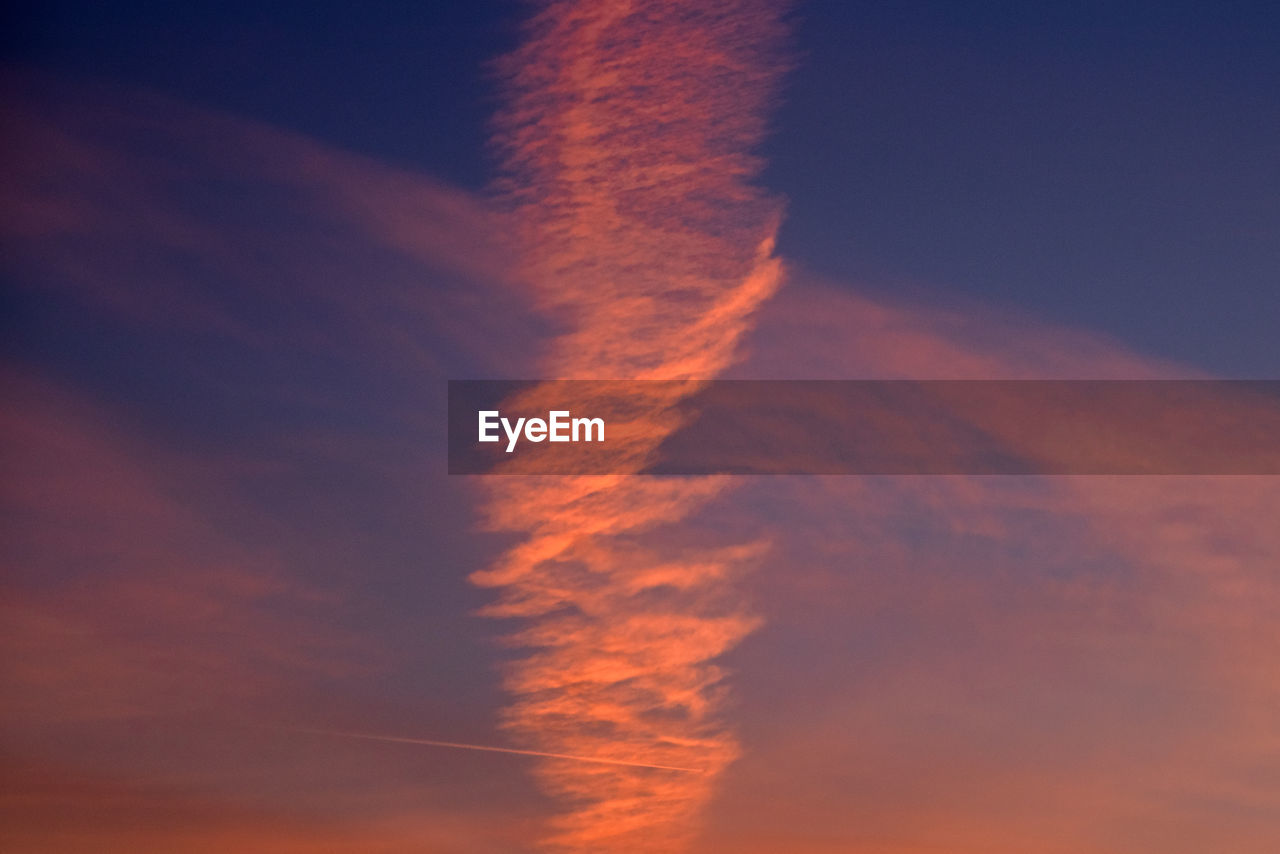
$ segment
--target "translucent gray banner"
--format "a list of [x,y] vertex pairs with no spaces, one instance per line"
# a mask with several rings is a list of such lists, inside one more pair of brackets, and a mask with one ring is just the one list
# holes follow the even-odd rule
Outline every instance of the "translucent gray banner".
[[449,381],[449,470],[451,474],[603,474],[690,475],[738,474],[993,475],[1280,474],[1280,381],[1208,380],[1128,381],[727,381]]

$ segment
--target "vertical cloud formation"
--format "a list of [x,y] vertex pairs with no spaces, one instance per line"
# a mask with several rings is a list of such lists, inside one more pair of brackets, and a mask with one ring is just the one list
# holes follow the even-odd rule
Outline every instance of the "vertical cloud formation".
[[[545,5],[528,21],[526,43],[500,64],[509,96],[497,128],[508,171],[499,188],[512,205],[522,271],[538,306],[562,325],[542,367],[548,377],[706,379],[727,368],[756,307],[776,290],[782,270],[772,253],[781,204],[748,183],[760,164],[749,152],[760,139],[781,66],[779,4],[740,0],[711,8],[699,3],[557,2]],[[719,718],[721,672],[712,662],[755,626],[731,587],[731,577],[760,547],[740,544],[673,556],[644,541],[697,508],[720,488],[716,482],[580,477],[507,480],[489,492],[488,517],[493,527],[525,534],[525,540],[472,580],[501,590],[489,613],[525,620],[511,641],[529,651],[509,670],[506,725],[522,744],[541,751],[704,770],[698,774],[546,760],[539,765],[539,780],[565,806],[544,845],[564,851],[674,851],[684,844],[720,770],[735,758],[737,745]],[[641,460],[670,426],[608,421],[627,435],[627,459]],[[595,413],[614,412],[625,402],[601,400]],[[675,400],[647,401],[652,412]]]

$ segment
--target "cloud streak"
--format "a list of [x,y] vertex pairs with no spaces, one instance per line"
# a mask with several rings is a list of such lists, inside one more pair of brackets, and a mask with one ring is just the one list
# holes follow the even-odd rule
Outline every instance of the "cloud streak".
[[305,728],[291,728],[293,732],[317,734],[372,741],[458,749],[567,760],[592,764],[600,764],[700,774],[705,773],[703,769],[663,765],[587,756],[562,754],[502,747],[417,738],[332,730]]
[[[496,127],[508,170],[500,188],[512,211],[521,274],[540,309],[564,330],[551,342],[541,368],[547,378],[656,378],[690,381],[666,386],[643,407],[605,395],[590,402],[593,415],[607,418],[627,470],[635,470],[676,424],[661,413],[731,363],[756,308],[777,289],[783,270],[772,254],[781,205],[748,183],[760,165],[750,152],[760,138],[779,72],[782,29],[777,4],[743,0],[724,4],[549,2],[527,23],[525,44],[500,64],[509,95]],[[661,548],[672,527],[722,489],[714,480],[667,482],[621,477],[555,479],[523,478],[486,489],[488,525],[525,535],[523,540],[472,580],[500,592],[488,613],[524,621],[508,640],[528,652],[513,662],[504,681],[513,698],[503,720],[512,736],[533,751],[701,769],[705,774],[661,777],[554,758],[540,764],[537,779],[563,806],[542,845],[560,851],[674,852],[687,844],[718,776],[739,751],[722,718],[724,673],[713,661],[757,626],[732,580],[760,554],[761,544],[675,550]]]

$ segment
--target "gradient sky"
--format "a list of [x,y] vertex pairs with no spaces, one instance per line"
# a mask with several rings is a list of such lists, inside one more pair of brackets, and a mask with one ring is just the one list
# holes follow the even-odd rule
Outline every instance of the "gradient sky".
[[[6,316],[0,362],[3,532],[0,637],[0,848],[16,852],[674,852],[758,854],[1273,852],[1280,843],[1280,545],[1276,477],[503,479],[504,483],[446,476],[444,398],[447,378],[614,375],[852,378],[1277,377],[1280,265],[1280,23],[1265,5],[1092,4],[1049,13],[975,4],[802,3],[783,16],[765,0],[622,19],[610,4],[561,2],[541,30],[522,32],[523,4],[183,4],[34,4],[9,12],[0,205]],[[548,757],[349,737],[350,733],[531,751]],[[634,439],[641,450],[663,438],[660,424]]]
[[[1097,2],[1015,7],[1008,4],[808,0],[793,11],[795,66],[765,145],[765,184],[789,200],[781,244],[788,257],[822,273],[890,290],[930,288],[930,299],[987,300],[1112,334],[1142,350],[1196,364],[1225,377],[1272,377],[1280,364],[1268,332],[1280,324],[1275,288],[1280,276],[1280,168],[1273,153],[1280,126],[1275,80],[1280,77],[1280,14],[1268,3]],[[497,161],[487,139],[499,91],[486,63],[515,46],[521,3],[410,3],[154,4],[61,2],[13,10],[7,52],[19,62],[139,85],[277,125],[478,191],[493,178]]]

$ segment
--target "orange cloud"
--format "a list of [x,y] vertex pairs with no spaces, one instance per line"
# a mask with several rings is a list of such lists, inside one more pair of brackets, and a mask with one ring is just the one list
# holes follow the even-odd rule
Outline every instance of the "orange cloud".
[[[782,268],[772,252],[780,205],[748,183],[759,166],[749,151],[759,141],[778,72],[779,9],[747,0],[721,5],[554,2],[539,9],[526,27],[527,42],[502,63],[510,96],[498,124],[509,173],[501,186],[513,210],[522,275],[539,306],[564,328],[550,345],[541,370],[551,378],[708,379],[729,365],[757,307],[778,287]],[[678,523],[724,485],[714,481],[649,481],[627,477],[519,478],[486,490],[490,525],[526,538],[473,580],[501,591],[489,613],[528,621],[509,640],[529,651],[511,664],[505,684],[515,698],[504,716],[510,733],[540,751],[703,769],[700,775],[545,761],[537,769],[544,787],[565,805],[545,845],[564,851],[676,851],[686,843],[721,771],[737,756],[737,744],[720,719],[722,671],[713,662],[757,625],[729,583],[758,546],[662,555],[636,538]],[[664,386],[651,401],[592,399],[592,414],[606,414],[628,470],[636,470],[672,427],[661,414],[696,386]]]

